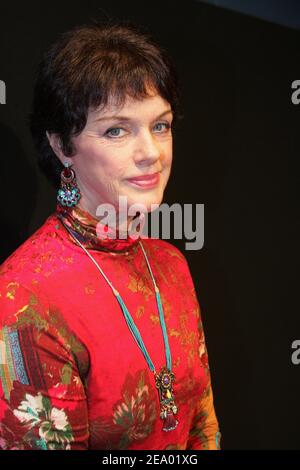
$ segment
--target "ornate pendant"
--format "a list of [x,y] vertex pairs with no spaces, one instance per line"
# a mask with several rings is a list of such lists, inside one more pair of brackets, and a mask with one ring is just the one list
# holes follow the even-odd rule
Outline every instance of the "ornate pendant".
[[158,389],[161,409],[160,417],[164,422],[163,427],[163,431],[169,431],[173,430],[177,427],[178,423],[175,417],[178,411],[178,409],[174,401],[173,384],[175,378],[174,373],[167,368],[163,367],[158,375],[155,373],[156,388]]

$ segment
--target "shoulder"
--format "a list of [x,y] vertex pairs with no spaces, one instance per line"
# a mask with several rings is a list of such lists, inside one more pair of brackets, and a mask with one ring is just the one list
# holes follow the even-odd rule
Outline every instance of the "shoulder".
[[21,326],[27,320],[31,323],[41,325],[41,317],[44,323],[49,314],[49,303],[45,287],[45,283],[49,282],[49,275],[53,262],[60,254],[60,246],[56,238],[55,226],[57,220],[52,213],[40,227],[17,248],[0,266],[0,313],[2,321],[9,324],[15,323]]
[[0,283],[3,275],[5,279],[10,279],[25,285],[33,279],[37,277],[45,271],[43,268],[50,262],[51,263],[59,250],[59,246],[55,229],[56,219],[52,213],[39,228],[30,236],[12,253],[8,256],[0,266]]
[[188,262],[183,252],[178,248],[170,242],[160,239],[150,238],[146,238],[141,241],[148,252],[150,257],[156,261],[160,266],[164,266],[166,269],[175,271],[179,272],[180,271],[182,275],[189,279],[191,278],[191,274]]
[[177,303],[181,297],[188,311],[194,312],[195,318],[199,318],[200,309],[194,281],[191,272],[189,264],[186,257],[182,251],[170,242],[164,240],[148,238],[142,241],[148,256],[150,265],[153,270],[155,278],[160,281],[160,286],[167,290],[172,302]]
[[43,294],[39,295],[31,288],[22,284],[14,278],[3,275],[0,278],[0,325],[14,325],[23,326],[27,321],[32,324],[36,323],[41,326],[44,323],[48,313],[48,307],[46,298],[44,298]]
[[172,243],[165,240],[154,238],[143,238],[142,241],[143,245],[149,250],[155,254],[167,256],[167,257],[179,260],[180,262],[187,263],[186,259],[183,253],[174,245]]

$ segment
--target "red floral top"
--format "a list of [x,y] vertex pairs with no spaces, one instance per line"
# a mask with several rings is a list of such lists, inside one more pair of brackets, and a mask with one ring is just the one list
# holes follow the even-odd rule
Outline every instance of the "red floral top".
[[153,284],[138,239],[98,239],[95,229],[97,222],[90,214],[77,208],[62,210],[58,205],[56,210],[35,233],[22,244],[0,267],[0,448],[5,449],[201,449],[219,449],[220,434],[214,408],[207,353],[199,306],[194,286],[186,259],[176,247],[164,240],[145,238],[141,240],[160,291],[175,375],[174,394],[178,412],[176,416],[179,423],[176,429],[168,432],[162,430],[159,397],[155,384],[155,379],[129,330],[120,307],[109,286],[92,261],[72,237],[60,220],[59,215],[93,256],[113,285],[119,292],[134,320],[157,371],[165,365],[165,350]]

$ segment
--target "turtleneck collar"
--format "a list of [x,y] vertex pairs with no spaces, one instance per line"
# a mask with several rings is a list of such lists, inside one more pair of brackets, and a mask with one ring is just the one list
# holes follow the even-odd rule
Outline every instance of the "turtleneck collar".
[[[63,207],[57,202],[56,211],[56,215],[63,223],[67,225],[72,234],[88,249],[95,249],[100,251],[113,252],[125,252],[137,245],[141,237],[134,238],[126,233],[126,238],[120,238],[122,233],[117,230],[116,237],[112,239],[111,235],[115,232],[106,225],[101,223],[98,219],[92,216],[89,212],[85,211],[77,206],[71,207]],[[99,234],[99,226],[101,229],[101,239],[97,234],[97,224]],[[76,242],[69,232],[68,236],[75,244]]]

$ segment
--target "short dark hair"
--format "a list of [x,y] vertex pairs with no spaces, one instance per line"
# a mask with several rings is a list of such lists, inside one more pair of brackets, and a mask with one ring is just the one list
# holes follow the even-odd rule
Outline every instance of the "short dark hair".
[[29,117],[30,130],[37,150],[39,166],[55,187],[59,187],[60,175],[63,165],[53,151],[47,139],[46,132],[58,134],[64,154],[70,157],[75,153],[70,137],[80,134],[86,124],[89,109],[104,108],[112,97],[115,104],[122,106],[128,95],[136,99],[142,99],[149,96],[148,86],[169,102],[174,115],[173,126],[181,116],[179,100],[180,90],[178,77],[172,59],[162,47],[158,45],[151,35],[131,21],[118,21],[106,20],[106,22],[93,21],[90,25],[78,26],[62,34],[44,55],[38,67],[33,99],[32,110]]

